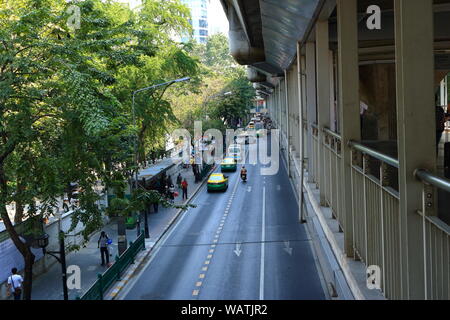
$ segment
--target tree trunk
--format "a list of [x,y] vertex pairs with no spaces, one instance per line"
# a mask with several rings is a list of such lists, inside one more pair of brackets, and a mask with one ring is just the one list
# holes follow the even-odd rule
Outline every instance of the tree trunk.
[[31,299],[32,281],[32,268],[34,261],[35,257],[31,251],[29,246],[22,242],[19,235],[16,231],[8,215],[6,206],[7,202],[7,182],[3,167],[3,164],[0,164],[0,215],[3,220],[6,229],[11,239],[18,250],[24,258],[25,264],[25,269],[23,289],[23,297],[27,300]]
[[14,223],[16,224],[21,223],[23,220],[24,212],[24,208],[23,204],[19,201],[16,201],[15,205],[16,209],[15,208]]
[[[22,201],[17,199],[15,202],[15,210],[14,223],[17,224],[23,221],[24,213],[24,206],[22,202]],[[17,181],[16,194],[19,195],[24,191],[25,191],[25,187],[23,183],[19,180]]]
[[35,258],[34,254],[31,251],[29,246],[27,246],[27,252],[25,256],[24,257],[25,265],[24,272],[23,293],[23,299],[26,300],[31,300],[32,286],[33,273],[32,270],[34,264]]

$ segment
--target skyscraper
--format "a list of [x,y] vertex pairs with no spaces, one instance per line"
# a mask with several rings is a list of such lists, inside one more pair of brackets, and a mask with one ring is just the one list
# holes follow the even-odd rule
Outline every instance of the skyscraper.
[[[208,5],[210,0],[181,0],[181,2],[187,6],[191,11],[191,15],[192,19],[190,22],[194,30],[194,35],[193,33],[194,38],[200,43],[206,43],[209,34],[208,27]],[[186,38],[181,40],[187,40]]]

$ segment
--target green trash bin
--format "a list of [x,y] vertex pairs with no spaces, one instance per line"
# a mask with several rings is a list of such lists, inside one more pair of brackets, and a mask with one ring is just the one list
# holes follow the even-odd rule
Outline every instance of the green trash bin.
[[126,220],[126,228],[129,229],[134,229],[136,226],[137,221],[136,217],[132,216],[133,217],[127,217]]

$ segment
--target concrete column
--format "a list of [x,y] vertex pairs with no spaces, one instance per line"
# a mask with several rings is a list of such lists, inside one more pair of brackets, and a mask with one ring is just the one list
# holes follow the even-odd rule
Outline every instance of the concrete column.
[[342,198],[342,213],[345,217],[344,240],[345,251],[348,257],[354,257],[353,236],[353,214],[362,214],[358,212],[352,213],[351,165],[351,151],[347,144],[351,140],[360,140],[360,119],[359,86],[358,38],[357,19],[357,0],[337,0],[338,34],[338,51],[339,57],[338,61],[339,79],[339,105],[342,142],[342,176],[341,186]]
[[306,45],[306,89],[307,111],[308,135],[307,139],[308,161],[308,167],[309,173],[308,178],[308,182],[313,183],[317,173],[313,170],[312,158],[313,150],[313,138],[311,125],[316,122],[316,72],[315,49],[315,44],[309,41]]
[[283,133],[284,137],[283,142],[284,148],[286,148],[286,139],[287,135],[286,132],[287,127],[286,124],[286,80],[284,77],[281,81],[281,87],[280,85],[281,92],[281,96],[280,100],[283,112],[281,115],[281,119],[280,120],[282,124],[283,128]]
[[280,80],[278,87],[278,98],[279,112],[278,123],[278,127],[280,131],[280,135],[281,147],[283,143],[282,142],[283,126],[282,119],[283,111],[282,100],[282,83]]
[[298,85],[299,87],[298,71],[297,62],[291,72],[292,86],[291,85],[292,99],[292,107],[293,115],[291,131],[292,135],[294,138],[294,143],[297,159],[300,155],[300,134],[299,136],[300,119],[299,98]]
[[275,111],[274,116],[274,124],[276,124],[278,130],[278,90],[276,86],[274,89],[274,101],[273,101],[275,108],[274,106]]
[[336,84],[335,83],[334,62],[334,54],[332,50],[330,50],[329,53],[329,63],[330,71],[329,69],[330,77],[329,75],[330,81],[330,105],[329,103],[330,111],[330,129],[335,132],[337,131],[336,125],[335,124],[338,116],[337,116],[335,108],[335,102],[336,98],[335,93],[335,88]]
[[[303,124],[303,118],[306,122],[308,118],[307,110],[306,89],[306,58],[303,54],[300,58],[300,73],[301,71],[300,78],[301,94],[301,98],[300,96],[302,107],[302,126]],[[304,134],[302,142],[304,144],[303,149],[303,151],[305,155],[305,161],[304,165],[306,165],[308,160],[309,155],[308,152],[308,147],[307,143],[308,139],[308,135]],[[305,127],[308,133],[308,129],[307,124]]]
[[[307,120],[307,99],[306,70],[306,59],[305,55],[302,55],[300,60],[301,82],[301,93],[302,91],[301,98],[303,108],[303,112],[302,116],[304,120]],[[305,146],[305,151],[306,149],[306,145]],[[305,138],[306,139],[306,135]],[[306,144],[306,140],[305,141]]]
[[276,105],[276,115],[275,120],[277,127],[278,130],[278,117],[279,111],[278,94],[278,89],[276,86],[274,91],[275,93],[274,101],[274,105]]
[[289,105],[289,109],[290,113],[289,120],[289,134],[291,141],[290,145],[291,149],[292,157],[298,157],[299,144],[298,137],[298,130],[295,129],[298,127],[298,109],[297,86],[297,66],[295,62],[292,67],[288,72],[288,76],[289,80],[288,79]]
[[323,128],[330,126],[330,97],[331,93],[330,86],[331,81],[330,78],[329,40],[328,21],[320,21],[316,23],[316,58],[317,66],[316,70],[317,90],[317,117],[319,132],[319,167],[316,176],[318,177],[320,189],[320,204],[326,207],[325,190],[326,186],[325,183],[326,179],[325,174],[325,166],[328,165],[325,160],[325,153]]
[[297,73],[298,81],[297,79],[298,89],[298,102],[299,124],[298,130],[299,138],[300,169],[299,194],[299,221],[303,223],[304,217],[304,211],[303,213],[304,203],[303,185],[304,179],[304,171],[305,149],[305,143],[303,118],[305,106],[304,99],[304,90],[303,69],[303,65],[302,61],[304,60],[301,54],[301,48],[299,43],[297,43]]
[[422,191],[423,185],[414,178],[414,171],[418,168],[424,168],[432,172],[436,172],[435,141],[434,75],[434,60],[433,43],[434,39],[433,20],[433,2],[420,0],[396,0],[394,10],[395,17],[397,108],[399,171],[400,211],[400,250],[402,290],[402,299],[408,299],[421,300],[425,298],[424,272],[423,223],[422,218],[415,212],[422,207]]
[[285,92],[285,96],[286,116],[285,121],[286,119],[286,153],[287,169],[289,177],[291,177],[290,160],[290,145],[291,141],[290,136],[290,115],[289,94],[289,89],[288,91],[289,81],[288,74],[287,70],[284,71],[285,75],[285,80],[284,84]]

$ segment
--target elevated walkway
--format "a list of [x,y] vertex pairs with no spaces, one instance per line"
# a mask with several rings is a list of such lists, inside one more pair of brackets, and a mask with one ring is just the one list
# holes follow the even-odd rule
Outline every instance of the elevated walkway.
[[[344,235],[338,221],[333,216],[332,209],[320,205],[320,193],[315,183],[309,183],[308,171],[304,169],[304,183],[303,187],[304,197],[304,213],[309,233],[314,240],[315,249],[330,295],[333,299],[342,300],[386,300],[381,290],[370,290],[367,286],[366,266],[363,262],[347,257],[344,252]],[[296,190],[297,200],[299,200],[300,168],[301,159],[295,156],[290,158],[291,164],[291,181],[294,189]],[[286,165],[286,157],[283,156],[283,160]]]

